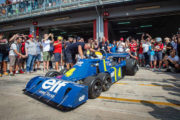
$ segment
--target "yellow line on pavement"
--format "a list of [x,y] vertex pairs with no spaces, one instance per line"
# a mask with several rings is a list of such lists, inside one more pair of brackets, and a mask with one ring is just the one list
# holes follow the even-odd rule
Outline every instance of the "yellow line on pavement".
[[121,101],[128,102],[141,103],[152,104],[156,105],[160,105],[169,106],[180,107],[180,104],[176,104],[165,102],[150,101],[144,100],[129,99],[123,98],[119,98],[111,97],[101,96],[97,98],[100,98],[98,99],[112,100]]
[[[162,87],[174,87],[171,85],[160,85],[148,84],[138,84],[136,85],[145,86],[149,86]],[[114,83],[117,84],[124,85],[128,85],[128,83]],[[134,85],[134,84],[133,83],[133,85]]]
[[148,84],[139,84],[137,85],[146,86],[155,86],[168,87],[174,87],[171,85],[160,85]]
[[129,83],[114,83],[116,84],[127,85]]

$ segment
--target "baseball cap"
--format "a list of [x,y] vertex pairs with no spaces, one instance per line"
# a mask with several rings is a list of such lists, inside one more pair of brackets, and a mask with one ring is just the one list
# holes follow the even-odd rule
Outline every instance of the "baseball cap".
[[122,41],[125,39],[122,37],[119,39]]
[[156,42],[161,42],[162,40],[162,38],[160,37],[156,37]]
[[61,40],[64,38],[62,36],[57,36],[59,37],[56,39]]
[[33,38],[33,35],[31,34],[28,35],[29,38]]

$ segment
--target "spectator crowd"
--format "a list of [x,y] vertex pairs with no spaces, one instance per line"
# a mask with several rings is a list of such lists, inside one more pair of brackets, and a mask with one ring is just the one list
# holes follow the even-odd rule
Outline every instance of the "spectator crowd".
[[32,10],[42,9],[44,7],[49,8],[47,7],[52,7],[61,6],[59,5],[63,3],[65,4],[79,1],[77,0],[4,0],[4,1],[2,0],[2,2],[0,2],[0,16],[6,15],[10,16],[11,15],[16,15],[20,13],[24,13],[29,12]]
[[[172,38],[166,37],[163,39],[160,37],[152,38],[148,33],[142,34],[141,39],[136,39],[132,37],[124,38],[122,37],[118,40],[111,40],[113,41],[106,40],[104,36],[99,40],[94,40],[91,38],[86,41],[80,37],[75,38],[70,37],[66,40],[61,36],[55,37],[52,33],[48,34],[44,34],[43,38],[39,40],[39,36],[35,37],[31,34],[30,35],[18,34],[13,35],[10,39],[6,39],[6,36],[3,35],[3,33],[0,33],[0,62],[1,66],[0,77],[9,75],[13,76],[16,74],[21,74],[25,73],[29,74],[38,70],[42,70],[40,67],[41,62],[43,62],[43,71],[46,72],[53,68],[55,63],[55,70],[59,71],[66,67],[68,70],[80,59],[89,58],[93,52],[103,50],[109,53],[122,53],[127,52],[130,56],[138,61],[140,67],[145,67],[154,71],[161,71],[162,67],[166,69],[166,71],[179,72],[180,68],[180,34],[173,35]],[[120,62],[122,58],[117,62]]]

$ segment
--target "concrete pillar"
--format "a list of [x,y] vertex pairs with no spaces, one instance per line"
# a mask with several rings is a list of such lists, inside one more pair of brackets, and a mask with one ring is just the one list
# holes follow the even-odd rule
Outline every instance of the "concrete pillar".
[[104,35],[104,23],[103,16],[99,10],[97,10],[97,14],[96,23],[96,39],[99,40],[101,40],[99,42],[102,40],[98,38],[102,38]]

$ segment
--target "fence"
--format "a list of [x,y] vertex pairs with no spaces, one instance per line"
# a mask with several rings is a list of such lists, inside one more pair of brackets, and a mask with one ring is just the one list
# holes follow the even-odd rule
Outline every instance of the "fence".
[[1,5],[0,8],[0,22],[11,20],[19,19],[28,17],[37,16],[44,14],[54,13],[57,12],[69,10],[83,8],[83,7],[87,7],[99,5],[113,3],[120,2],[124,2],[135,1],[133,0],[25,0],[22,2],[20,2],[7,5]]

